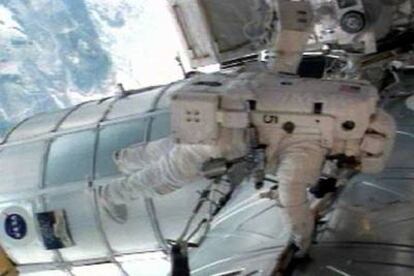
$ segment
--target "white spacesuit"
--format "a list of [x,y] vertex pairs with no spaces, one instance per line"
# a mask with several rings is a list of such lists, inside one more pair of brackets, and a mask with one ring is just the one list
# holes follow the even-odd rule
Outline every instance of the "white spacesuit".
[[[394,139],[395,125],[391,117],[376,107],[377,99],[376,94],[369,85],[352,86],[348,87],[342,83],[299,79],[285,87],[282,81],[268,73],[260,75],[252,75],[224,78],[220,76],[221,87],[209,87],[205,81],[198,81],[204,85],[183,87],[173,96],[172,111],[173,136],[143,145],[132,146],[115,154],[115,161],[121,171],[128,176],[122,182],[106,186],[102,193],[105,204],[109,207],[120,206],[127,200],[133,200],[143,195],[150,196],[167,194],[203,178],[201,167],[207,161],[213,158],[223,158],[230,160],[249,155],[249,142],[245,130],[250,124],[254,124],[258,131],[258,141],[266,146],[266,173],[276,175],[279,181],[278,198],[287,225],[291,226],[293,242],[304,252],[309,247],[314,226],[314,220],[309,207],[307,187],[317,183],[327,156],[342,155],[355,158],[358,162],[353,169],[372,174],[381,171],[392,149]],[[245,111],[240,103],[248,98],[255,99],[256,105],[252,111]],[[125,219],[126,213],[118,210],[117,220],[121,222]],[[221,99],[217,106],[214,96]],[[248,86],[247,92],[242,91]]]

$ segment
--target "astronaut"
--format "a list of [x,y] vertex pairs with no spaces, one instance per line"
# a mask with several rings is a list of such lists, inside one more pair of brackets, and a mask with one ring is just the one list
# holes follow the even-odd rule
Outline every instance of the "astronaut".
[[[377,106],[378,97],[375,89],[368,85],[361,85],[315,80],[294,79],[286,86],[287,81],[279,78],[272,73],[260,73],[224,78],[220,76],[221,86],[211,87],[207,81],[195,80],[175,93],[172,103],[172,136],[143,145],[135,145],[117,152],[114,159],[119,168],[126,176],[121,182],[106,186],[102,191],[104,205],[118,222],[123,223],[128,217],[124,202],[146,196],[161,196],[203,179],[205,175],[202,169],[203,165],[210,160],[220,158],[227,160],[253,160],[259,164],[260,158],[246,158],[264,149],[265,153],[264,165],[255,164],[257,168],[264,167],[264,174],[276,175],[279,183],[278,192],[276,199],[280,205],[286,224],[291,227],[292,241],[300,250],[298,256],[305,254],[311,243],[315,217],[310,208],[308,187],[317,184],[327,160],[336,160],[338,165],[345,160],[353,160],[345,167],[357,172],[376,173],[382,170],[393,146],[395,129],[395,124],[392,118]],[[256,106],[251,110],[242,109],[242,102],[249,98],[255,100]],[[252,146],[249,131],[253,128],[257,131],[256,146]],[[212,77],[199,75],[199,79]]]
[[[244,160],[249,164],[245,183],[261,184],[265,174],[275,175],[279,181],[277,193],[269,197],[278,202],[285,222],[291,229],[291,241],[299,249],[297,256],[305,255],[310,245],[314,226],[315,216],[310,207],[308,188],[318,184],[324,167],[333,162],[337,167],[329,177],[339,177],[342,170],[369,173],[378,173],[383,169],[393,147],[395,124],[390,116],[377,107],[379,98],[376,89],[365,83],[302,79],[295,76],[309,38],[309,34],[314,28],[311,7],[307,1],[279,1],[266,3],[278,2],[279,17],[278,30],[274,44],[270,46],[276,57],[269,71],[208,75],[200,75],[192,79],[171,97],[172,131],[171,137],[143,145],[132,146],[117,153],[114,158],[119,168],[126,176],[121,182],[106,186],[102,191],[103,203],[115,219],[122,223],[128,218],[124,202],[143,196],[154,196],[166,194],[204,178],[203,165],[213,159]],[[354,41],[337,41],[341,44],[353,44]],[[376,49],[365,49],[366,53]],[[299,18],[293,20],[292,15]]]

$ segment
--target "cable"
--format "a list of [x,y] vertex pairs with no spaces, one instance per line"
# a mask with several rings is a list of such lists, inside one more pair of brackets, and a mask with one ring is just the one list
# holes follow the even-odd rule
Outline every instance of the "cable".
[[[175,241],[167,240],[171,245],[172,276],[190,276],[190,270],[188,258],[188,247],[199,247],[204,241],[211,227],[211,223],[215,216],[226,204],[229,201],[234,190],[234,186],[232,184],[228,193],[221,192],[213,185],[222,184],[224,183],[214,180],[208,185],[208,187],[199,193],[200,197],[179,238]],[[208,210],[208,217],[201,220],[190,234],[188,234],[192,225],[193,225],[195,219],[200,212],[205,203],[209,203]],[[204,230],[197,243],[191,245],[190,241],[196,234],[200,232],[204,225],[205,226]],[[214,194],[218,194],[220,196],[216,202],[214,199]]]

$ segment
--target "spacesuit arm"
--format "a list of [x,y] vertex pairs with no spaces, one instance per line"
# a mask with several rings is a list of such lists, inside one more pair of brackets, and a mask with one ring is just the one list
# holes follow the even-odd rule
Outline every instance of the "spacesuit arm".
[[133,173],[118,183],[114,183],[106,187],[106,194],[113,203],[124,203],[128,200],[132,200],[146,196],[160,195],[170,193],[186,185],[201,179],[200,169],[203,163],[209,159],[219,157],[219,152],[216,147],[212,146],[192,145],[174,145],[170,151],[156,161],[146,165],[142,170]]
[[128,175],[132,174],[158,161],[172,150],[174,145],[170,138],[165,138],[159,140],[148,143],[144,143],[136,144],[121,150],[114,153],[113,159],[119,170],[121,173]]

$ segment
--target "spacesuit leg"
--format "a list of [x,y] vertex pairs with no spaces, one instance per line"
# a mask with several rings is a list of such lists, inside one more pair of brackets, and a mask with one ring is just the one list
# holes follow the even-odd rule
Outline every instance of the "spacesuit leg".
[[152,163],[157,162],[161,157],[166,155],[170,151],[171,151],[174,145],[170,138],[165,138],[153,142],[136,144],[121,150],[114,153],[113,159],[119,170],[121,173],[128,175],[143,169],[143,168],[148,166]]
[[314,226],[314,219],[311,213],[307,195],[307,187],[312,184],[317,182],[326,152],[321,147],[317,141],[312,141],[294,138],[287,138],[281,145],[281,149],[279,153],[279,162],[277,171],[277,175],[279,180],[279,198],[285,222],[291,226],[292,240],[299,249],[298,255],[302,255],[306,253],[311,243],[311,238]]
[[126,202],[140,198],[171,193],[185,185],[201,179],[200,169],[203,163],[209,159],[219,157],[219,150],[213,146],[189,145],[175,145],[172,149],[157,161],[148,163],[142,170],[135,172],[121,180],[103,187],[100,193],[102,201],[107,212],[117,221],[121,223],[127,220]]

